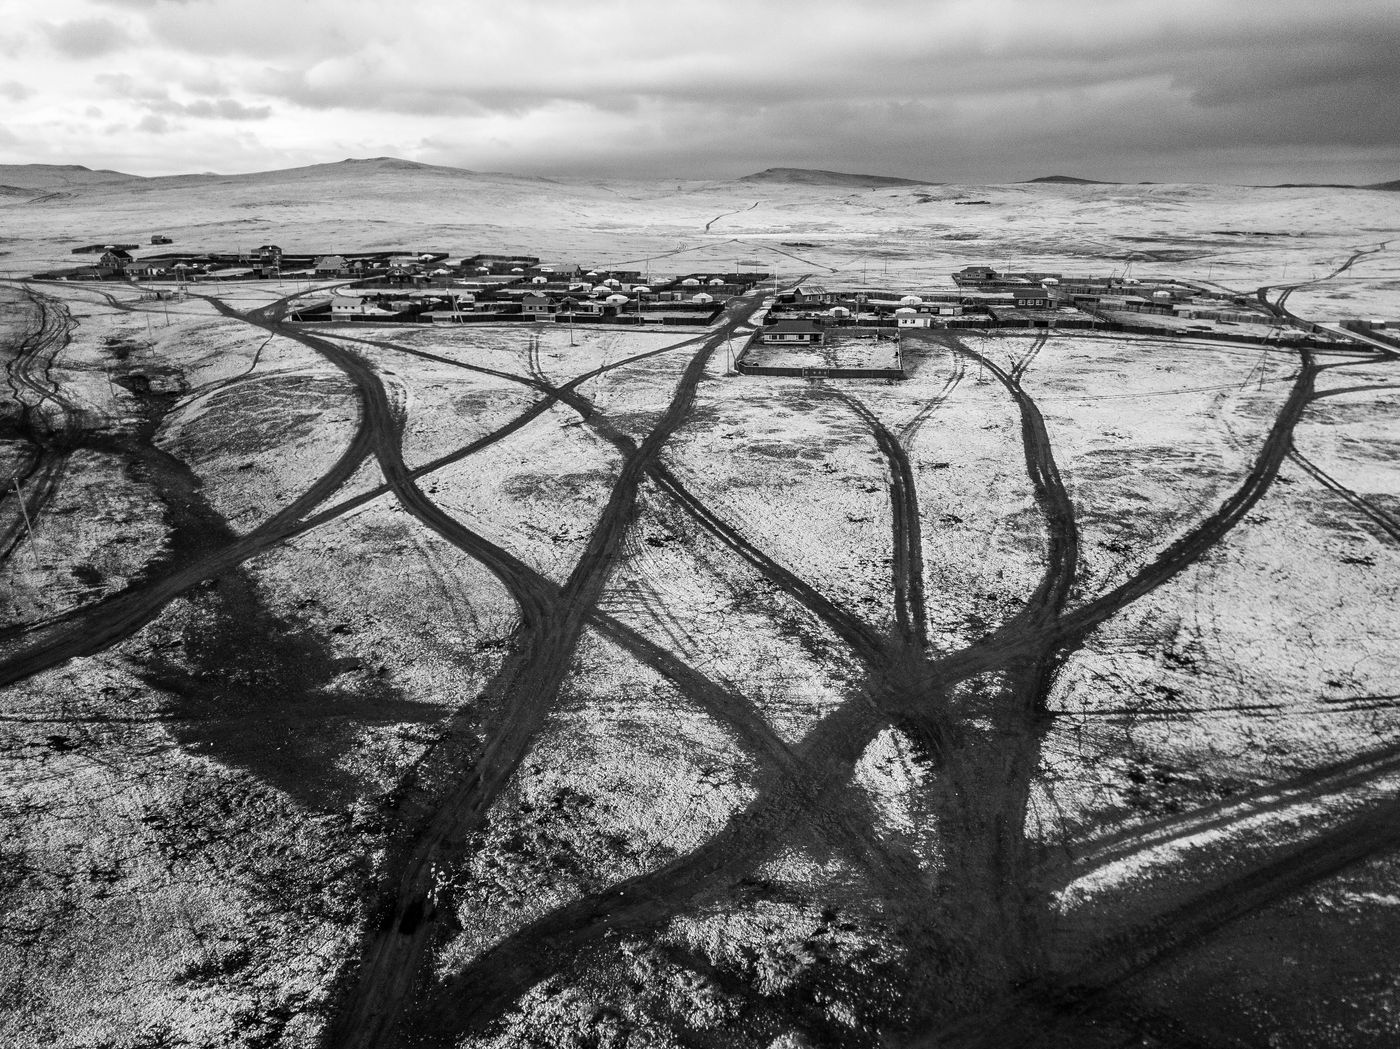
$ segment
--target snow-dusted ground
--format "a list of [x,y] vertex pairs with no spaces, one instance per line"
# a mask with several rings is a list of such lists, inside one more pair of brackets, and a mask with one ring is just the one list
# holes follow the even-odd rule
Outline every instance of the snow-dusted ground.
[[[885,640],[898,633],[888,434],[904,453],[917,507],[929,648],[936,658],[974,644],[1035,601],[1054,531],[1027,469],[1023,410],[997,373],[1014,373],[1041,417],[1079,532],[1071,612],[1133,577],[1218,510],[1249,477],[1304,362],[1296,351],[1167,338],[927,332],[903,339],[906,380],[833,382],[729,375],[721,341],[656,472],[640,479],[636,511],[554,703],[443,883],[452,901],[432,971],[449,980],[563,906],[667,869],[727,832],[771,836],[750,864],[587,949],[563,948],[495,1026],[461,1044],[873,1044],[920,1035],[911,973],[954,983],[959,940],[919,939],[957,901],[960,828],[943,794],[949,767],[910,723],[872,713],[882,667],[742,551],[744,542]],[[0,691],[0,1039],[11,1045],[313,1044],[359,954],[375,874],[393,863],[394,833],[457,756],[468,771],[524,701],[491,688],[528,629],[499,575],[407,512],[385,483],[378,444],[295,528],[150,609],[128,632]],[[1075,973],[1116,935],[1175,920],[1400,795],[1400,526],[1395,361],[1327,354],[1276,480],[1219,544],[1066,650],[1025,738],[1001,741],[1027,765],[1022,889],[1052,972]],[[1334,280],[1321,279],[1346,257],[1400,230],[1396,196],[1355,191],[1149,186],[913,187],[865,192],[737,184],[574,184],[394,171],[353,181],[324,170],[278,180],[71,186],[60,201],[7,208],[6,269],[70,263],[69,243],[170,233],[180,247],[507,250],[671,272],[756,259],[785,277],[927,290],[965,263],[1193,277],[1245,290],[1317,276],[1287,301],[1304,318],[1397,313],[1398,251],[1369,255]],[[245,541],[337,464],[367,412],[350,376],[314,348],[221,315],[202,299],[143,305],[129,286],[45,285],[78,324],[54,365],[58,388],[102,424],[67,464],[27,540],[4,562],[5,660],[58,636],[75,617]],[[426,500],[553,586],[570,583],[622,476],[627,450],[656,426],[704,336],[670,329],[322,327],[317,334],[366,363],[383,385],[405,463]],[[1257,904],[1115,991],[1200,1042],[1378,1047],[1396,1043],[1393,870],[1380,847],[1374,857]],[[924,697],[964,713],[951,747],[994,733],[1013,694],[991,671],[969,692]],[[724,718],[694,687],[599,632],[609,623],[634,631],[743,704]],[[839,770],[832,792],[766,809],[777,753],[799,770]],[[871,849],[908,855],[907,891],[895,895],[837,843],[853,820]],[[244,312],[299,290],[265,282],[198,287]],[[19,432],[3,448],[11,471],[29,454]],[[675,483],[719,524],[702,522],[669,485]]]

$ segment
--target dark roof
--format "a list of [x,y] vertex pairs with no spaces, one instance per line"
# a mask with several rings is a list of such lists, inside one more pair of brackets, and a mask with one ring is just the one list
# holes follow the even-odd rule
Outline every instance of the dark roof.
[[815,333],[821,330],[813,320],[807,319],[780,320],[764,329],[769,332],[786,333]]

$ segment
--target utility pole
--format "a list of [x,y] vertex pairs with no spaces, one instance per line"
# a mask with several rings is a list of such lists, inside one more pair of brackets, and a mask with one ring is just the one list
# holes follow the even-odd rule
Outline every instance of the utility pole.
[[29,544],[36,568],[42,567],[37,552],[33,537],[32,524],[28,514],[18,476],[14,475],[13,481],[17,499],[25,527]]

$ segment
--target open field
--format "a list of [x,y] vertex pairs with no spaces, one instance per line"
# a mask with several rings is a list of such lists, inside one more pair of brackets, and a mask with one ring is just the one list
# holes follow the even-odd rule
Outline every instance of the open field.
[[[0,524],[0,1043],[18,1047],[309,1046],[616,1047],[1389,1047],[1399,1043],[1400,667],[1400,360],[1360,346],[1321,351],[1091,332],[905,331],[903,381],[727,376],[727,346],[747,340],[765,292],[733,299],[710,329],[293,325],[286,313],[314,288],[275,281],[197,285],[183,302],[143,303],[130,283],[0,283],[0,343],[6,370]],[[189,241],[481,247],[652,261],[658,270],[755,255],[784,276],[924,288],[971,260],[1103,273],[1154,237],[1153,268],[1280,300],[1302,318],[1327,318],[1364,293],[1369,313],[1398,313],[1400,204],[1394,194],[1200,187],[977,187],[992,206],[956,209],[957,187],[604,186],[385,171],[357,182],[352,206],[385,221],[343,223],[325,202],[335,174],[311,169],[282,183],[94,183],[6,209],[5,269],[67,262],[62,245],[159,230]],[[1224,229],[1282,231],[1240,247]]]

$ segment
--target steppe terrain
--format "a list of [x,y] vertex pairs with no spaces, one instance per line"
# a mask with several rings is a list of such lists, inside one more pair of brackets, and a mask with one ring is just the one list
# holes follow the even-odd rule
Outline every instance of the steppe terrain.
[[772,286],[733,301],[710,328],[294,325],[286,315],[326,286],[278,280],[196,284],[183,301],[151,302],[132,283],[24,282],[23,275],[76,262],[71,246],[170,235],[181,249],[510,251],[663,273],[751,263],[796,282],[934,289],[969,262],[1080,274],[1169,274],[1264,297],[1309,320],[1400,315],[1400,194],[1365,190],[1049,183],[980,187],[854,183],[813,175],[713,182],[554,182],[375,160],[248,176],[142,179],[73,169],[0,168],[0,344],[6,369],[0,523],[0,1043],[17,1047],[328,1046],[611,1047],[1390,1047],[1400,1042],[1400,375],[1397,357],[1359,344],[1330,351],[1095,333],[908,333],[903,381],[829,381],[726,375],[726,348],[757,324]]

